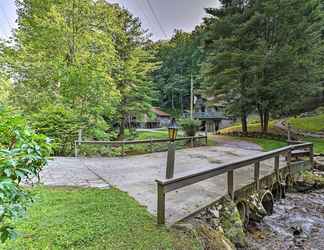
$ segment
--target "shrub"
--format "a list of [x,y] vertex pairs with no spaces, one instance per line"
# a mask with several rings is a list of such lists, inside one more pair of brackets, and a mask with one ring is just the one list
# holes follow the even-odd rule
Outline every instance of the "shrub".
[[200,125],[200,121],[198,120],[196,120],[188,118],[186,119],[182,119],[180,122],[180,124],[182,128],[187,136],[195,136],[196,133],[199,129]]
[[38,112],[31,115],[30,117],[30,121],[34,129],[39,132],[47,135],[54,140],[54,151],[55,155],[70,155],[74,149],[74,142],[78,137],[78,133],[81,128],[83,130],[82,135],[83,139],[96,140],[108,140],[114,136],[105,120],[100,116],[94,116],[80,117],[79,112],[71,109],[62,105],[49,105]]
[[0,240],[3,242],[9,238],[13,239],[16,237],[16,233],[10,222],[14,219],[23,216],[29,203],[33,200],[28,192],[20,187],[19,183],[23,180],[35,178],[46,163],[51,151],[51,146],[48,138],[44,135],[36,134],[32,130],[28,128],[26,121],[20,115],[14,114],[0,107],[0,225]]
[[82,124],[79,117],[70,109],[61,105],[48,105],[42,109],[38,112],[31,115],[30,120],[32,126],[37,132],[42,133],[47,135],[53,139],[54,149],[55,155],[67,155],[72,151],[74,146],[74,142],[77,138],[79,129],[82,127]]

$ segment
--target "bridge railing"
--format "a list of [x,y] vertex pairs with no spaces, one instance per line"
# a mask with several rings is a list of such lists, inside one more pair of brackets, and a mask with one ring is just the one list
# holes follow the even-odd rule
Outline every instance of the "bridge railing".
[[268,152],[259,154],[255,156],[251,157],[244,158],[240,160],[227,163],[214,168],[191,174],[184,176],[166,180],[156,180],[157,184],[157,220],[158,224],[165,224],[165,207],[166,193],[197,183],[222,174],[227,173],[227,192],[233,200],[234,198],[234,193],[235,189],[234,182],[234,170],[235,170],[254,164],[254,181],[257,191],[260,187],[260,162],[266,160],[273,158],[275,159],[274,164],[274,171],[279,174],[280,155],[286,154],[287,166],[289,167],[291,164],[291,151],[299,149],[309,149],[309,156],[312,165],[313,163],[313,143],[303,143],[303,144],[287,146],[285,147]]
[[[166,143],[170,142],[170,139],[166,138],[167,139],[154,139],[142,140],[122,141],[96,141],[80,140],[76,140],[75,143],[75,157],[77,157],[79,152],[79,149],[80,145],[84,144],[97,145],[108,145],[112,146],[121,147],[121,155],[125,157],[125,145],[127,145],[148,144],[150,148],[150,152],[153,152],[153,144],[160,143]],[[186,137],[182,137],[176,138],[175,142],[176,141],[190,141],[192,147],[194,147],[196,139],[197,140],[204,139],[206,144],[207,144],[208,137],[205,135],[203,136]]]

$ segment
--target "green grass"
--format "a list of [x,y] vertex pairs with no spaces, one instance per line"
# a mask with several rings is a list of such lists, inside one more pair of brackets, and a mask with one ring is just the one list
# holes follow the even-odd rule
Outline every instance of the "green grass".
[[36,201],[29,210],[27,217],[16,222],[16,225],[21,235],[16,241],[8,241],[1,249],[21,250],[26,249],[110,249],[129,249],[182,249],[177,246],[183,246],[183,249],[195,249],[197,242],[184,235],[169,231],[164,227],[156,225],[155,218],[148,213],[145,208],[139,205],[135,200],[131,198],[125,193],[115,189],[104,190],[94,189],[66,188],[42,188],[40,187],[33,190],[36,195]]
[[238,139],[255,143],[261,146],[264,151],[269,151],[274,150],[279,148],[284,147],[288,145],[286,142],[277,140],[270,139],[258,138],[253,138],[241,137]]
[[305,140],[303,141],[310,142],[314,143],[314,149],[315,153],[324,153],[324,139],[320,138],[314,138],[308,137],[303,139]]
[[294,118],[292,118],[288,119],[288,121],[293,127],[304,131],[313,132],[324,132],[324,114],[319,115],[310,117]]
[[[233,132],[241,132],[242,130],[242,128],[240,124],[237,124],[230,127],[222,129],[219,131],[221,134],[225,134]],[[269,122],[269,124],[268,133],[277,134],[282,134],[282,132],[280,129],[276,128],[275,123],[276,125],[277,120],[273,120]],[[251,132],[261,132],[261,124],[255,121],[253,123],[249,123],[248,126],[248,131]]]

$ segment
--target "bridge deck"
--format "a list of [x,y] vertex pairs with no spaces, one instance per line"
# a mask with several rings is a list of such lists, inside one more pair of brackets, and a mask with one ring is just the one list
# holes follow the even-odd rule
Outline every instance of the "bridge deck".
[[[45,185],[58,186],[80,186],[105,188],[111,185],[127,192],[141,204],[145,206],[152,214],[156,214],[157,195],[155,179],[163,177],[165,173],[166,159],[166,152],[137,156],[133,156],[122,158],[55,158],[41,174],[42,181]],[[185,216],[199,208],[217,199],[226,194],[226,183],[227,179],[225,175],[221,175],[167,194],[166,213],[167,222],[171,223]],[[218,165],[244,157],[259,154],[259,151],[219,146],[180,150],[176,152],[175,177],[182,176],[192,172],[213,168]],[[249,166],[235,171],[235,183],[236,189],[253,182],[254,172],[253,166]],[[272,159],[261,163],[261,177],[273,172],[274,163]],[[285,166],[285,162],[281,159],[280,164],[281,168]]]

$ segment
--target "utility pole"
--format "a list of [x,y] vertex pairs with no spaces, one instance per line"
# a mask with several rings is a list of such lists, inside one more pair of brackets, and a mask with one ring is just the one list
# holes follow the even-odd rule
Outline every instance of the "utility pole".
[[193,76],[191,72],[191,84],[190,99],[190,116],[192,120],[193,118],[193,104],[194,100],[192,99],[194,99],[193,94]]

